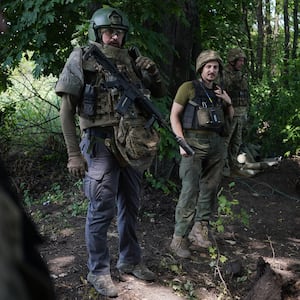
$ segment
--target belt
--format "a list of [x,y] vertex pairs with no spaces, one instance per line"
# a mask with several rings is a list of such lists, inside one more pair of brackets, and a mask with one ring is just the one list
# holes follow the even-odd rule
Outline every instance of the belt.
[[111,127],[92,127],[83,130],[83,135],[89,137],[93,136],[94,137],[103,138],[101,139],[112,138],[113,136],[113,128]]
[[189,130],[184,133],[185,137],[189,137],[202,136],[207,136],[220,135],[220,133],[214,130]]

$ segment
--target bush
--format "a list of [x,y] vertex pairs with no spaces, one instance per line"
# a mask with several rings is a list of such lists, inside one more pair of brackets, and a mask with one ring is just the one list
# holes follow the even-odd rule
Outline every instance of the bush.
[[56,78],[51,76],[34,79],[32,75],[33,65],[30,61],[23,59],[20,68],[14,71],[10,79],[12,84],[5,92],[0,94],[1,140],[1,145],[6,149],[0,149],[3,151],[7,150],[18,151],[20,150],[28,152],[40,150],[45,151],[45,155],[54,154],[64,147],[60,126],[59,113],[59,99],[55,94],[54,89]]
[[[269,83],[263,81],[252,88],[251,97],[251,101],[250,121],[251,127],[249,131],[248,139],[252,141],[255,140],[262,145],[263,156],[290,156],[299,152],[300,144],[300,122],[299,97],[300,87],[296,82],[298,77],[290,76],[281,76],[273,79],[273,82]],[[296,66],[297,61],[294,62]],[[288,81],[288,86],[286,85]]]

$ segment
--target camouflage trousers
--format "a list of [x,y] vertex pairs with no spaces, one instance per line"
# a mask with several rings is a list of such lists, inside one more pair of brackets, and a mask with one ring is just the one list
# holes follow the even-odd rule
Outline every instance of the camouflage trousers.
[[225,166],[229,168],[233,168],[238,167],[237,157],[239,153],[241,145],[242,145],[243,141],[243,130],[246,123],[246,119],[245,116],[234,116],[231,122],[231,126],[229,130],[229,134],[225,139]]
[[195,149],[195,155],[188,157],[182,157],[180,162],[179,175],[182,182],[182,186],[175,213],[175,229],[174,234],[177,236],[186,236],[194,222],[203,221],[209,221],[212,211],[216,203],[216,196],[222,176],[223,162],[224,164],[223,156],[224,146],[223,139],[218,133],[212,132],[187,132],[184,137],[190,145]]

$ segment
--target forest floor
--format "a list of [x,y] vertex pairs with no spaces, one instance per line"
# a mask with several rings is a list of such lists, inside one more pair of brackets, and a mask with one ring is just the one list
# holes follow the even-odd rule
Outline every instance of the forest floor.
[[[174,228],[174,213],[179,191],[167,194],[153,188],[144,181],[139,220],[138,235],[143,252],[144,260],[148,267],[157,274],[157,280],[148,284],[129,276],[120,276],[115,268],[118,252],[118,237],[115,221],[111,227],[109,233],[109,243],[111,258],[111,269],[112,277],[119,290],[118,299],[142,300],[158,300],[195,299],[206,300],[229,299],[245,299],[257,280],[256,273],[258,258],[262,257],[278,275],[282,299],[300,299],[300,157],[284,159],[277,165],[270,167],[263,172],[251,178],[242,177],[224,178],[221,185],[227,200],[237,199],[239,203],[230,208],[236,217],[243,209],[249,218],[249,226],[244,225],[239,219],[230,220],[224,214],[221,219],[227,221],[224,232],[213,234],[214,239],[212,251],[194,251],[191,259],[180,259],[174,256],[169,248]],[[45,240],[40,250],[49,267],[53,279],[58,300],[93,299],[103,299],[86,280],[87,270],[86,262],[87,258],[84,235],[86,201],[80,190],[79,182],[69,176],[61,164],[37,164],[37,160],[24,159],[19,163],[14,159],[14,168],[16,172],[14,179],[16,186],[24,186],[20,189],[29,212]],[[39,200],[31,201],[32,194]],[[238,270],[234,270],[234,266],[238,266]]]

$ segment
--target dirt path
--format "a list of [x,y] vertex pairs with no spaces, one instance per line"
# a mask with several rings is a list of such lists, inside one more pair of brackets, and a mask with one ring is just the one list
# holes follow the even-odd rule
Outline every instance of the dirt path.
[[[159,276],[155,283],[143,283],[130,276],[124,281],[119,276],[115,267],[118,254],[118,237],[114,227],[110,232],[109,239],[112,277],[121,292],[117,299],[128,300],[175,300],[179,299],[200,300],[229,300],[244,299],[252,288],[256,280],[256,265],[259,257],[263,257],[279,275],[283,283],[280,287],[283,300],[300,300],[300,159],[284,161],[278,166],[269,169],[253,178],[231,178],[223,181],[224,191],[228,190],[228,183],[235,181],[235,186],[230,192],[239,202],[239,208],[243,208],[249,216],[250,222],[248,228],[238,221],[227,225],[223,235],[216,235],[216,248],[229,262],[240,260],[243,272],[237,276],[228,275],[224,264],[219,263],[219,269],[212,265],[212,259],[207,251],[194,252],[191,260],[174,258],[169,248],[174,226],[174,215],[177,193],[167,195],[146,185],[143,194],[138,234],[146,265]],[[79,203],[84,197],[78,194],[78,190],[72,190],[72,183],[66,182],[65,199],[61,202],[31,207],[33,216],[39,216],[38,227],[47,240],[41,250],[49,265],[54,281],[58,300],[69,300],[102,299],[85,279],[87,273],[84,234],[85,212],[76,216],[72,215],[74,203]]]

